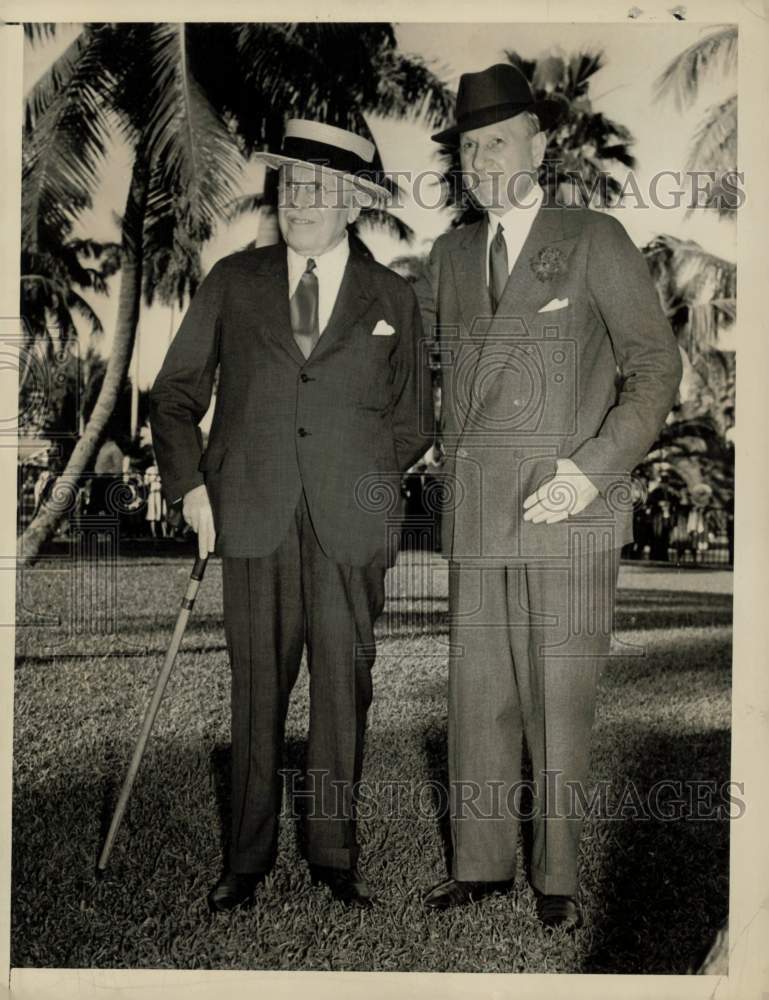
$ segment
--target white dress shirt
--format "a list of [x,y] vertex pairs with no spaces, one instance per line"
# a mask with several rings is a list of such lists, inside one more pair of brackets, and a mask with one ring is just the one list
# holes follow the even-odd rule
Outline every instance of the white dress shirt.
[[524,200],[525,205],[511,207],[504,215],[500,216],[487,213],[487,252],[486,257],[487,283],[490,283],[490,275],[489,250],[500,223],[503,227],[503,235],[507,250],[508,273],[511,272],[519,256],[524,243],[530,231],[537,213],[542,203],[544,192],[538,184],[533,187]]
[[309,256],[316,262],[315,272],[318,280],[318,312],[319,330],[321,334],[328,323],[336,301],[349,255],[349,245],[346,232],[340,242],[323,254],[303,256],[287,246],[288,279],[289,285],[289,301],[293,295],[302,275],[306,269]]

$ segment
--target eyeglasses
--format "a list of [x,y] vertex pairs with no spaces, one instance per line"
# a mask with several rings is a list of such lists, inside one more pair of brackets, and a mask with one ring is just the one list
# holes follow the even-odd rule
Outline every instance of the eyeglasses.
[[327,207],[342,208],[347,206],[349,193],[355,190],[352,185],[342,177],[331,177],[318,180],[293,180],[287,177],[281,177],[279,185],[279,194],[281,202],[285,204],[307,203],[314,207]]

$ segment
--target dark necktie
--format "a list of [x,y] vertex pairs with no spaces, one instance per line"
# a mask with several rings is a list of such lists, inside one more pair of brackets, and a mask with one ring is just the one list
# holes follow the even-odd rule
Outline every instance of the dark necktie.
[[492,312],[496,312],[509,276],[507,248],[503,233],[503,227],[500,223],[491,242],[489,250],[489,258],[490,292]]
[[316,264],[313,258],[308,258],[307,264],[294,293],[290,300],[290,311],[292,331],[295,340],[305,358],[309,357],[315,346],[320,336],[318,315],[318,279],[315,273]]

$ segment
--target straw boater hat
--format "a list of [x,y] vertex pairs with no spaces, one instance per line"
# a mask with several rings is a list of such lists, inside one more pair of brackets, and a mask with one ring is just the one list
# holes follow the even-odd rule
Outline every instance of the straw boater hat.
[[528,80],[518,68],[510,64],[496,64],[481,72],[463,74],[460,79],[457,97],[455,125],[430,137],[433,141],[446,145],[456,142],[460,133],[490,125],[514,117],[526,110],[538,115],[543,131],[553,127],[564,112],[564,102],[552,99],[536,100]]
[[[286,125],[281,153],[261,152],[254,155],[273,169],[291,163],[319,166],[349,180],[378,203],[390,204],[391,194],[386,188],[370,179],[376,172],[372,165],[375,152],[375,145],[363,137],[345,129],[315,121],[295,118],[289,120]],[[361,172],[369,176],[360,176]]]

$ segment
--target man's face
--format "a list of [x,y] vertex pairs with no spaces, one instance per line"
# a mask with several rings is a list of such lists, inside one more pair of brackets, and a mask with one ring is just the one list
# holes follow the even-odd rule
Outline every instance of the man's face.
[[480,206],[494,214],[503,214],[516,204],[526,204],[526,197],[536,179],[536,171],[543,158],[546,138],[542,131],[532,135],[531,123],[523,114],[509,119],[460,134],[460,160],[465,186]]
[[278,216],[279,227],[285,241],[295,252],[307,257],[320,255],[334,247],[342,238],[348,224],[354,222],[360,211],[355,198],[355,190],[352,184],[340,176],[318,167],[300,164],[291,164],[280,169]]

